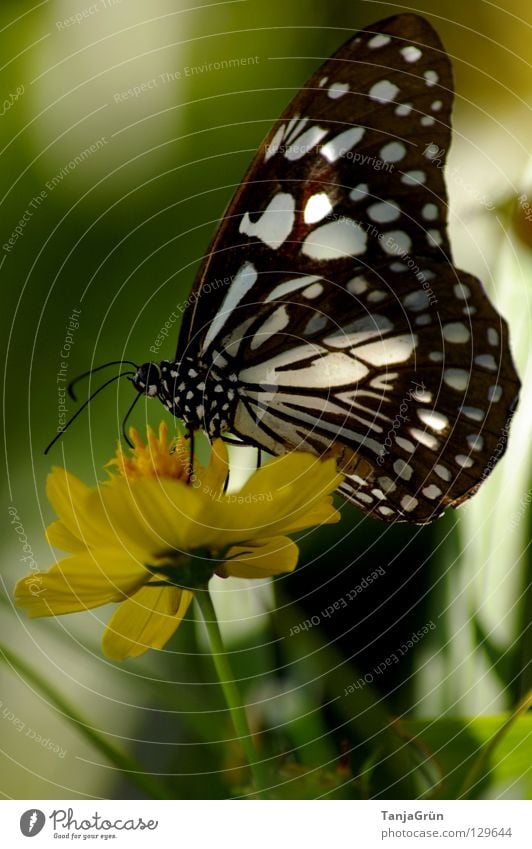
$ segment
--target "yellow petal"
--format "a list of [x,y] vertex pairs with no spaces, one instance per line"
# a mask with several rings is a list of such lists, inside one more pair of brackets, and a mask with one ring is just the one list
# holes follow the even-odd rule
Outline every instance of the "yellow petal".
[[[65,528],[76,539],[80,539],[79,523],[75,507],[79,509],[89,495],[90,489],[78,478],[60,467],[54,467],[48,476],[46,488],[48,499]],[[80,542],[81,547],[86,547]]]
[[47,495],[58,516],[61,523],[67,533],[62,533],[57,527],[51,532],[55,539],[61,539],[60,547],[67,543],[76,545],[71,537],[78,540],[77,547],[64,549],[70,551],[77,551],[89,548],[105,548],[112,547],[114,540],[102,503],[100,489],[87,487],[79,479],[62,468],[55,467],[47,478]]
[[[220,540],[225,536],[225,544],[238,541],[235,537],[240,531],[240,539],[245,538],[283,535],[289,530],[300,530],[315,524],[314,510],[318,510],[319,521],[334,521],[334,513],[330,513],[330,495],[342,481],[342,476],[337,474],[334,460],[322,461],[308,454],[297,452],[269,462],[256,472],[237,495],[245,505],[245,510],[236,510],[230,496],[213,505],[212,516],[216,507],[217,526],[221,529]],[[325,512],[321,512],[320,505],[326,505]]]
[[96,554],[87,552],[66,558],[46,572],[37,572],[20,580],[15,587],[15,602],[17,606],[24,608],[31,618],[69,613],[96,607],[111,602],[121,601],[151,578],[151,573],[127,556],[122,556],[116,551],[101,551]]
[[134,549],[146,552],[146,556],[170,550],[181,550],[189,548],[188,539],[190,528],[202,514],[202,500],[199,493],[182,481],[144,478],[129,480],[125,478],[115,478],[112,482],[102,487],[102,497],[108,517],[108,521],[113,528],[116,540],[122,541],[124,545],[132,545]]
[[336,462],[332,459],[322,461],[318,458],[308,453],[300,452],[294,452],[280,457],[271,459],[254,474],[241,490],[241,494],[245,494],[248,490],[258,492],[282,492],[284,487],[293,487],[295,492],[303,494],[309,491],[315,496],[320,497],[328,494],[341,483],[343,477],[336,472]]
[[150,648],[161,649],[174,633],[186,612],[192,599],[192,593],[175,587],[152,585],[147,584],[126,601],[121,604],[110,619],[102,640],[102,648],[107,657],[116,660],[120,660],[141,655]]
[[252,544],[233,547],[228,554],[228,559],[223,566],[223,571],[226,576],[245,578],[262,578],[292,571],[297,563],[299,551],[295,543],[287,537],[276,537],[266,540],[255,540]]
[[277,526],[277,533],[293,533],[324,524],[332,524],[340,521],[341,517],[340,512],[333,507],[332,497],[323,500],[319,503],[313,506],[306,512],[299,511],[298,515],[294,517],[287,517],[286,522],[280,522]]
[[68,528],[62,521],[58,520],[50,524],[46,531],[46,538],[51,545],[64,551],[74,553],[87,550],[87,545]]

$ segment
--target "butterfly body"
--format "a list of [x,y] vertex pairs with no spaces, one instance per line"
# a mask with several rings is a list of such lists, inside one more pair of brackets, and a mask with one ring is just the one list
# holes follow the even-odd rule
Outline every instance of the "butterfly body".
[[385,521],[427,522],[471,496],[503,453],[519,386],[508,345],[507,325],[488,300],[480,281],[454,266],[447,234],[447,199],[442,167],[451,141],[452,68],[437,34],[424,19],[407,13],[381,22],[355,35],[309,79],[265,139],[221,222],[197,276],[190,306],[185,310],[175,360],[142,366],[133,380],[137,390],[156,397],[192,431],[201,428],[210,438],[230,432],[244,442],[278,455],[294,448],[336,458],[345,478],[340,491],[365,512]]
[[180,361],[165,360],[158,363],[146,363],[139,367],[132,381],[137,391],[152,397],[157,397],[168,411],[183,421],[190,433],[201,428],[212,438],[220,436],[231,428],[237,402],[236,385],[238,380],[236,372],[227,369],[227,360],[219,358],[218,367],[209,366],[196,359],[186,356]]

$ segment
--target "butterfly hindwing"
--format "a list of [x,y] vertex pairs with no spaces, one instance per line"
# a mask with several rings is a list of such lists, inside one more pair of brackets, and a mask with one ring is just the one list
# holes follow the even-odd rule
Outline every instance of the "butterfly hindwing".
[[233,430],[243,439],[276,454],[295,448],[338,457],[339,468],[347,475],[341,491],[363,509],[385,520],[431,521],[448,506],[456,505],[471,495],[504,451],[509,413],[515,403],[519,385],[511,362],[506,324],[490,304],[477,278],[425,257],[414,270],[400,260],[346,279],[306,283],[274,301],[250,322],[242,326],[242,336],[230,343],[237,348],[242,365],[239,373],[240,399]]

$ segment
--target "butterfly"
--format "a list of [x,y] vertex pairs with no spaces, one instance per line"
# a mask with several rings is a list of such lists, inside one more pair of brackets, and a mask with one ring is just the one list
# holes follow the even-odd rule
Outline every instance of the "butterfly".
[[137,392],[159,398],[167,410],[183,420],[190,434],[200,428],[211,438],[231,434],[242,442],[277,455],[296,449],[336,459],[345,477],[339,491],[364,512],[384,521],[428,522],[472,496],[503,453],[520,386],[509,349],[507,326],[475,277],[454,267],[447,231],[447,196],[442,167],[451,141],[452,65],[433,27],[419,15],[400,14],[358,32],[313,74],[268,134],[225,213],[197,275],[184,315],[175,359],[141,365],[132,379]]

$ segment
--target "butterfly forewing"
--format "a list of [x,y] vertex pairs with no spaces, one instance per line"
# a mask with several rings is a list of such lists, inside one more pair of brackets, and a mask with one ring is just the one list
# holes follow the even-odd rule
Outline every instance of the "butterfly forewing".
[[185,313],[176,359],[188,349],[206,351],[204,342],[210,321],[222,311],[226,316],[224,328],[230,327],[235,300],[242,306],[256,303],[268,295],[268,286],[260,285],[212,289],[208,281],[238,279],[238,273],[249,263],[260,275],[271,270],[270,286],[287,275],[316,273],[316,269],[339,270],[378,263],[387,257],[407,252],[439,256],[450,253],[446,232],[446,194],[442,168],[450,142],[450,116],[453,96],[451,64],[435,32],[426,21],[412,14],[391,18],[356,35],[316,72],[290,104],[261,147],[223,219],[196,280],[192,307]]
[[[201,362],[204,370],[224,365],[235,382],[227,392],[236,398],[231,430],[244,441],[277,454],[296,448],[336,458],[345,478],[341,491],[365,511],[381,519],[427,522],[471,495],[502,455],[519,384],[509,352],[506,325],[488,300],[478,280],[453,267],[446,230],[447,201],[442,169],[451,138],[452,76],[450,62],[435,32],[425,20],[409,14],[391,18],[357,34],[317,71],[298,94],[265,140],[227,211],[200,270],[180,336],[176,361]],[[228,286],[212,288],[211,280],[228,280]]]

